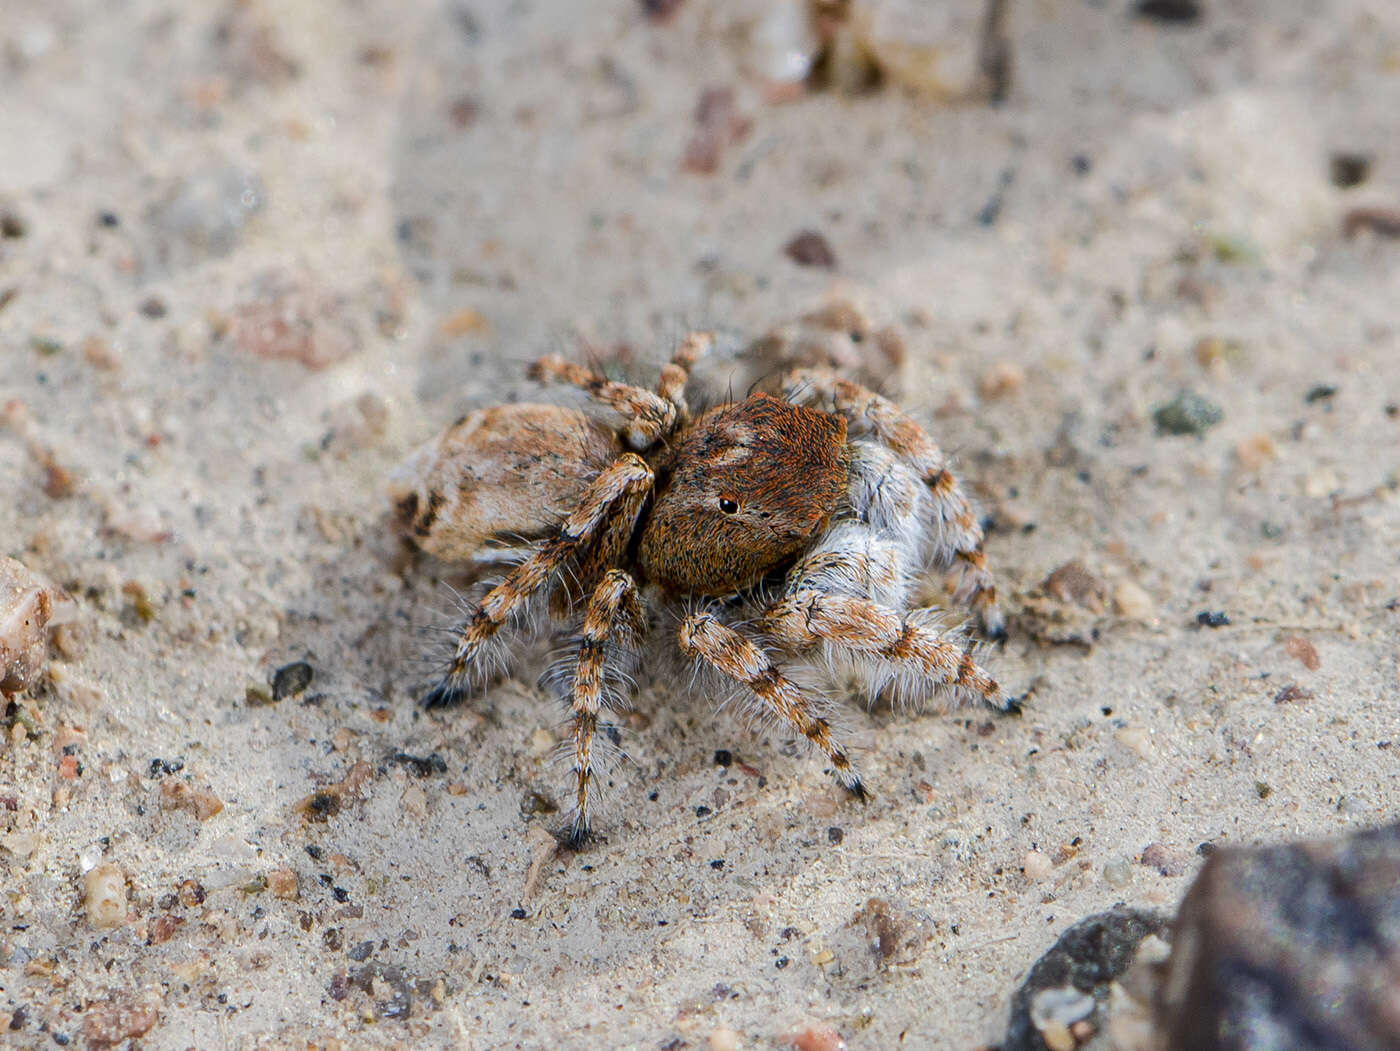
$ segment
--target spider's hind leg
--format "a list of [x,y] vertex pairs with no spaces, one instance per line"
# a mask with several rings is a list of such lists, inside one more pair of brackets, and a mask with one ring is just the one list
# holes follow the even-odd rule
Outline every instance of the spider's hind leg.
[[538,360],[529,368],[529,377],[543,382],[552,380],[569,383],[584,390],[593,398],[608,405],[628,419],[623,428],[623,434],[629,446],[634,450],[643,451],[674,431],[680,417],[678,406],[664,397],[639,387],[617,382],[557,355],[551,355]]
[[955,596],[975,613],[986,637],[999,641],[1006,637],[1005,620],[997,603],[995,583],[984,552],[984,532],[970,502],[954,474],[949,470],[946,456],[925,429],[885,397],[855,383],[840,378],[831,369],[805,369],[792,371],[784,380],[784,392],[791,400],[827,405],[853,425],[864,428],[917,472],[929,495],[935,546],[933,556],[935,563],[944,567],[958,565],[962,574]]
[[683,424],[689,419],[689,409],[683,392],[691,371],[700,358],[708,353],[714,342],[714,334],[707,332],[693,332],[686,336],[673,355],[670,362],[662,368],[656,389],[657,394],[676,407],[679,421]]
[[458,631],[456,646],[447,671],[423,699],[423,706],[431,708],[454,704],[467,695],[474,681],[481,681],[487,670],[490,644],[504,624],[524,607],[532,596],[548,585],[563,566],[594,542],[616,512],[635,518],[652,483],[654,473],[640,457],[626,452],[598,475],[588,486],[577,508],[565,518],[557,533],[537,548],[484,597]]
[[904,676],[909,690],[926,693],[941,689],[951,691],[955,697],[979,701],[1000,712],[1015,711],[1017,703],[1006,697],[1000,685],[981,668],[967,650],[922,621],[918,611],[903,613],[864,598],[806,589],[789,592],[763,612],[761,624],[777,641],[800,651],[825,643],[841,651],[879,662],[896,675]]

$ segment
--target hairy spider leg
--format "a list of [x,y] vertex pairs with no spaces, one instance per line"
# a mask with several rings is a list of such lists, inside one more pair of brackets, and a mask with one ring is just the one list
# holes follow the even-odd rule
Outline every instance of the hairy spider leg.
[[458,702],[467,693],[473,673],[480,670],[483,651],[502,626],[516,612],[565,565],[596,538],[609,519],[609,512],[621,502],[629,502],[639,510],[641,503],[636,494],[645,494],[653,483],[653,472],[639,456],[626,452],[592,480],[576,509],[566,517],[556,534],[541,545],[483,597],[477,608],[459,629],[457,645],[448,671],[423,699],[425,707],[442,707]]
[[645,627],[644,611],[635,581],[625,570],[613,569],[606,573],[593,592],[584,616],[569,684],[569,696],[573,726],[573,770],[576,780],[575,812],[566,836],[569,847],[580,847],[589,834],[591,801],[597,769],[593,743],[599,724],[599,714],[603,707],[620,708],[625,701],[621,685],[637,657],[637,648]]
[[689,420],[689,410],[684,394],[684,389],[694,365],[710,350],[714,342],[714,334],[707,332],[695,332],[687,335],[673,355],[670,362],[662,367],[656,389],[657,394],[676,407],[679,422],[683,424]]
[[530,378],[540,381],[562,381],[583,389],[594,399],[604,403],[628,418],[622,430],[628,444],[634,451],[644,451],[675,430],[679,419],[677,406],[665,398],[645,389],[617,382],[557,355],[550,355],[537,360],[529,369]]
[[686,656],[702,661],[728,678],[748,688],[758,699],[765,711],[782,720],[806,738],[830,763],[837,779],[849,792],[861,799],[867,798],[867,791],[844,746],[834,740],[829,721],[817,714],[818,706],[797,685],[780,673],[760,647],[710,614],[700,613],[687,616],[680,627],[678,638],[680,648]]
[[946,640],[911,614],[904,614],[866,599],[811,590],[797,590],[772,603],[761,615],[760,624],[778,643],[802,650],[826,641],[848,650],[863,652],[894,664],[933,684],[946,685],[999,711],[1015,711],[1017,706],[963,648]]
[[960,484],[948,468],[945,455],[927,432],[890,400],[827,369],[796,369],[784,379],[785,396],[806,403],[825,400],[851,423],[866,425],[883,444],[912,464],[932,496],[935,519],[939,527],[937,561],[942,564],[956,562],[962,565],[962,577],[955,597],[975,612],[987,637],[998,640],[1006,638],[1004,618],[996,602],[996,587],[983,549],[984,533]]
[[574,562],[572,576],[550,595],[550,613],[558,619],[565,619],[587,600],[607,570],[622,563],[642,508],[650,492],[650,486],[636,488],[620,498],[612,507],[594,542],[586,547]]

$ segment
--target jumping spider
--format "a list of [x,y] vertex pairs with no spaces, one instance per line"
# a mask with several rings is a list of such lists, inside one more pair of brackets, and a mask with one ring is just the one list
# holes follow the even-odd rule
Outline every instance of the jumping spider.
[[846,790],[863,799],[865,790],[844,746],[833,736],[826,699],[785,676],[777,661],[820,658],[826,672],[855,671],[878,693],[916,702],[936,692],[1008,712],[1017,706],[975,661],[961,632],[941,629],[938,609],[909,607],[914,586],[930,566],[961,572],[955,600],[970,607],[992,639],[1005,636],[979,523],[938,447],[923,429],[888,400],[825,369],[794,370],[785,378],[782,399],[760,393],[692,415],[683,393],[690,369],[712,342],[707,334],[692,334],[662,370],[655,392],[620,383],[553,356],[535,363],[532,378],[573,383],[621,414],[622,426],[610,428],[578,410],[539,404],[496,406],[466,415],[405,463],[390,491],[404,526],[420,547],[443,560],[516,563],[456,628],[451,663],[422,701],[430,709],[456,703],[503,661],[499,630],[547,596],[551,615],[576,625],[570,647],[543,678],[571,709],[575,811],[566,838],[577,847],[588,835],[599,770],[600,712],[626,708],[644,637],[665,610],[674,614],[678,649],[699,670],[746,697],[755,713],[790,727],[820,752]]

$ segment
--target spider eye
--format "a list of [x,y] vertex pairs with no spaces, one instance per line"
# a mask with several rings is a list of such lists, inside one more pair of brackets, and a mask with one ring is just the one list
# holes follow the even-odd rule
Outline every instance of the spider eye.
[[719,507],[722,513],[729,515],[735,514],[739,509],[739,504],[733,499],[726,497],[721,497],[719,501]]

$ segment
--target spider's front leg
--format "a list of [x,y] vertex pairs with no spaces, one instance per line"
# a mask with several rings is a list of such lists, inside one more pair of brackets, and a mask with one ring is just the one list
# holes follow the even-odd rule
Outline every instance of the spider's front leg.
[[791,592],[765,609],[760,625],[780,643],[801,651],[826,642],[842,650],[866,654],[909,674],[930,687],[946,687],[1003,712],[1017,712],[1018,706],[964,649],[940,636],[937,631],[908,615],[866,599],[808,589]]
[[599,725],[599,714],[603,708],[622,708],[626,701],[624,690],[637,659],[637,648],[645,628],[644,612],[635,581],[625,570],[609,569],[591,595],[578,639],[578,649],[560,675],[568,696],[572,720],[573,770],[576,781],[576,808],[566,841],[572,849],[581,846],[589,832],[594,781],[598,766],[594,753],[594,741]]
[[629,523],[634,522],[653,481],[653,471],[640,457],[626,452],[598,475],[586,489],[577,508],[566,517],[556,535],[546,541],[487,593],[460,630],[449,669],[423,699],[425,707],[442,707],[458,702],[468,692],[472,677],[483,672],[482,658],[488,644],[512,615],[522,609],[531,596],[547,584],[558,571],[595,540],[612,519],[613,512],[630,515]]
[[730,679],[745,686],[758,698],[765,712],[783,721],[803,735],[830,763],[837,779],[849,792],[864,801],[867,792],[844,747],[833,739],[829,721],[817,713],[820,706],[794,683],[782,675],[759,646],[710,614],[694,614],[684,619],[678,636],[679,647],[689,657],[702,661]]
[[995,583],[984,552],[984,533],[968,499],[947,463],[947,458],[932,437],[916,422],[890,400],[856,383],[839,378],[831,369],[796,369],[783,380],[786,397],[798,403],[825,403],[855,426],[867,427],[881,443],[915,469],[931,496],[934,522],[937,528],[935,559],[941,563],[957,562],[963,568],[957,599],[976,612],[986,636],[997,641],[1006,637],[1004,618],[997,604]]

